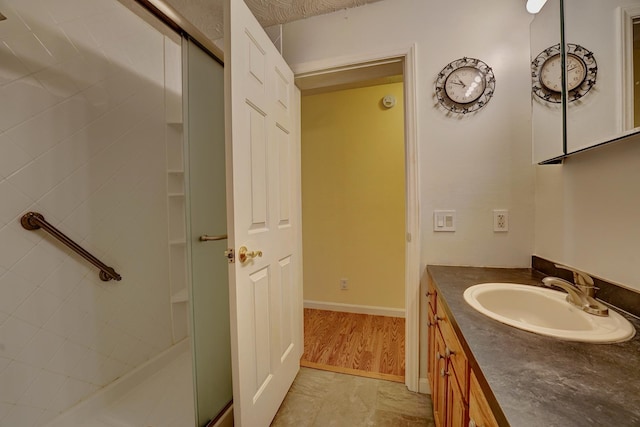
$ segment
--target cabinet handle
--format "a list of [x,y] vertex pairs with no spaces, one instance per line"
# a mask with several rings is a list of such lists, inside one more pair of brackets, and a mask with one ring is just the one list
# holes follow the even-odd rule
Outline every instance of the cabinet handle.
[[451,350],[447,347],[446,348],[445,353],[445,357],[448,358],[456,354],[455,351]]
[[429,297],[435,294],[435,292],[431,291],[429,291],[425,293],[426,297]]
[[476,422],[472,419],[470,419],[469,422],[468,427],[477,427],[477,426]]
[[440,375],[441,377],[445,377],[450,375],[450,373],[443,368],[442,370],[441,368]]
[[444,317],[441,317],[437,315],[435,315],[434,318],[436,322],[440,322],[438,321],[444,320]]
[[436,352],[436,359],[439,360],[443,358],[443,356],[438,352]]

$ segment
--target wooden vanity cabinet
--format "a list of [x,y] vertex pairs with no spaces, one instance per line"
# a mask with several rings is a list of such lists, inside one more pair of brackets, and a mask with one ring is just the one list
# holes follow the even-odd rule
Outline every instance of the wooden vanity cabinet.
[[476,377],[470,371],[467,357],[444,310],[444,306],[430,280],[427,293],[428,301],[428,351],[427,359],[429,384],[431,388],[435,422],[437,427],[492,427],[497,425],[486,400],[478,384]]

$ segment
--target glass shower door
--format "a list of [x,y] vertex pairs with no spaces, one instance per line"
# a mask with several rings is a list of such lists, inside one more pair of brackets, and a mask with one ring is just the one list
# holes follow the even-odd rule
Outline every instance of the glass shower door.
[[[232,401],[232,390],[229,309],[228,264],[224,254],[227,247],[226,228],[225,134],[224,129],[224,67],[190,40],[183,40],[184,88],[186,116],[185,136],[187,143],[187,156],[188,162],[187,189],[188,254],[190,261],[190,297],[192,314],[191,329],[193,356],[196,417],[198,426],[204,426],[222,412]],[[210,236],[211,240],[201,240],[201,236]]]

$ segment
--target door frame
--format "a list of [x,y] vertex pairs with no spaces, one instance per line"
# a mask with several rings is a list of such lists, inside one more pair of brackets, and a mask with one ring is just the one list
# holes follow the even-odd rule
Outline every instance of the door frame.
[[330,74],[348,69],[354,69],[400,59],[404,61],[403,78],[404,101],[405,189],[406,227],[405,250],[405,384],[410,391],[419,392],[419,357],[420,277],[420,225],[419,168],[416,95],[417,84],[416,79],[416,44],[411,44],[376,52],[336,57],[296,64],[289,64],[296,78],[312,75]]

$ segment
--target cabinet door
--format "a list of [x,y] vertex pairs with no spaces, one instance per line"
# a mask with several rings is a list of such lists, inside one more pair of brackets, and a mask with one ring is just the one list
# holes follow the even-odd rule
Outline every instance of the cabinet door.
[[454,330],[448,317],[442,307],[440,300],[438,298],[438,319],[437,323],[445,345],[444,355],[450,365],[452,365],[458,379],[460,388],[463,392],[465,402],[468,397],[468,362],[462,346],[457,338]]
[[449,365],[449,369],[445,374],[447,380],[446,413],[447,411],[446,420],[446,427],[465,427],[467,423],[467,409],[462,392],[460,389],[454,370]]
[[434,365],[436,369],[434,373],[435,386],[432,391],[432,395],[434,408],[434,418],[437,427],[445,427],[446,407],[446,391],[447,379],[445,374],[447,368],[444,356],[445,347],[443,339],[437,328],[435,328],[435,361]]
[[469,427],[498,427],[498,424],[494,417],[486,398],[480,387],[477,378],[472,370],[470,377],[469,417],[470,418]]
[[[547,101],[532,93],[532,154],[534,163],[538,163],[561,156],[566,153],[564,145],[563,120],[564,105],[560,103]],[[560,0],[548,0],[546,4],[534,18],[530,26],[530,46],[531,58],[534,62],[537,56],[547,49],[560,43],[561,39],[560,13],[561,9]],[[531,81],[536,88],[542,85],[537,81]],[[558,79],[560,76],[560,70],[558,70]]]
[[430,275],[428,277],[428,287],[427,292],[426,294],[429,308],[435,313],[437,312],[437,293],[433,284],[433,282]]
[[428,308],[428,339],[427,362],[427,373],[430,387],[432,391],[435,390],[435,382],[437,378],[436,358],[435,360],[436,352],[435,338],[437,331],[437,329],[434,318],[434,313]]

